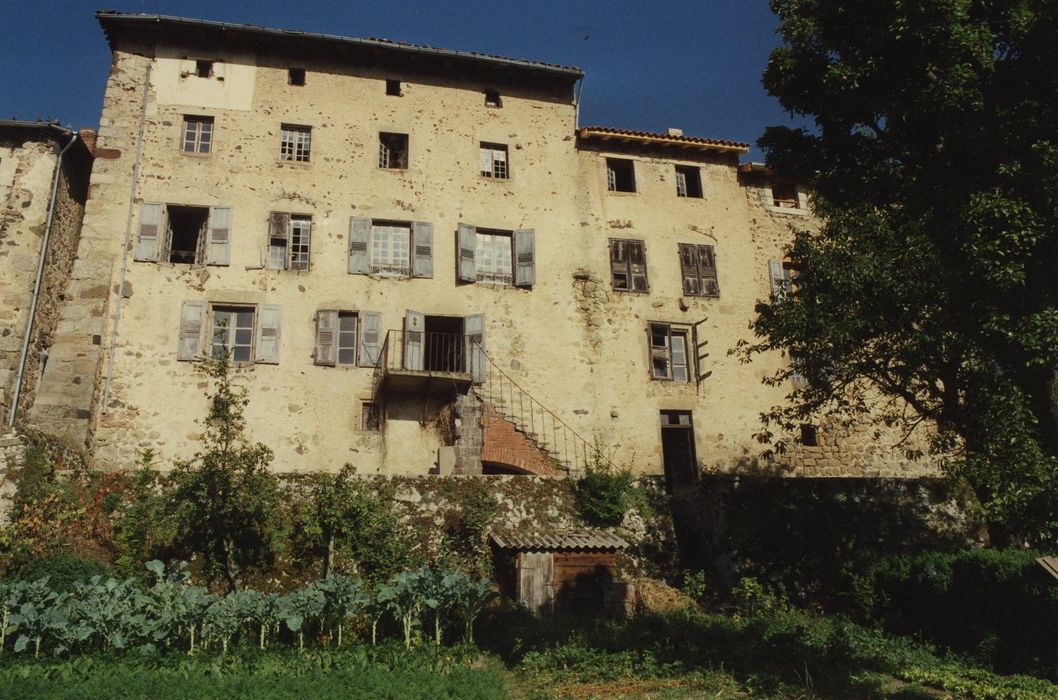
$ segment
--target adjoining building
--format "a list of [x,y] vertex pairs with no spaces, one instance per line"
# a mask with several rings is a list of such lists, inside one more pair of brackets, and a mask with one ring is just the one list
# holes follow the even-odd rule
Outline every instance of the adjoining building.
[[95,134],[91,129],[76,133],[50,121],[0,120],[0,419],[3,423],[2,433],[24,413],[24,408],[32,402],[40,375],[46,363],[60,311],[65,284],[76,253],[90,174]]
[[[734,472],[753,459],[758,416],[790,390],[760,381],[790,360],[779,352],[746,366],[726,352],[747,335],[755,302],[784,288],[783,251],[792,226],[814,225],[803,190],[762,168],[739,168],[748,144],[665,133],[578,126],[578,68],[378,40],[356,39],[161,16],[97,12],[113,54],[83,231],[64,312],[27,423],[89,452],[100,465],[128,465],[140,450],[151,449],[164,460],[191,455],[204,407],[205,379],[193,360],[227,353],[249,395],[249,436],[274,448],[280,470],[336,469],[348,462],[367,474],[579,472],[598,455],[680,484],[706,468]],[[922,469],[885,446],[849,434],[855,460],[825,455],[787,465],[795,473],[908,474]]]

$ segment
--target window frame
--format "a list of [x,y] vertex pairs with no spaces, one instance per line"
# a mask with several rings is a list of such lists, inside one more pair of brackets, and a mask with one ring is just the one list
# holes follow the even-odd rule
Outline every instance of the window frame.
[[384,80],[386,84],[385,91],[386,96],[392,96],[399,97],[403,96],[402,81],[398,79],[389,78]]
[[288,85],[301,87],[307,85],[307,70],[302,67],[288,67]]
[[[516,263],[516,256],[513,230],[492,229],[475,227],[475,238],[476,242],[475,253],[475,283],[491,284],[503,286],[514,286],[514,271]],[[496,271],[497,266],[493,264],[493,270],[489,272],[482,272],[482,236],[492,239],[492,253],[497,249],[496,241],[506,238],[506,250],[508,254],[507,262],[508,272]],[[491,255],[490,260],[495,261],[496,257]]]
[[691,199],[700,199],[704,198],[704,191],[701,178],[701,168],[694,166],[678,164],[674,166],[676,181],[677,197]]
[[[683,296],[710,298],[720,298],[715,247],[710,244],[698,244],[678,243],[678,257],[680,266],[681,282],[681,292]],[[688,283],[689,278],[694,278],[696,291],[688,291]],[[711,263],[711,265],[703,265],[703,252]],[[707,281],[711,281],[715,292],[708,291]],[[688,254],[693,250],[693,256]]]
[[[383,423],[382,412],[382,406],[379,402],[371,401],[361,401],[361,415],[360,428],[361,432],[381,432]],[[370,421],[372,415],[374,420],[372,428]]]
[[501,93],[496,88],[487,88],[483,90],[484,100],[485,107],[498,108],[503,108],[503,99]]
[[279,161],[285,163],[311,163],[312,126],[306,125],[283,123],[280,128],[280,142]]
[[[358,351],[361,328],[360,315],[359,311],[337,310],[337,320],[338,324],[335,330],[335,367],[358,367]],[[342,342],[342,337],[347,335],[351,332],[342,328],[342,320],[353,318],[352,341],[352,347],[344,346]],[[343,362],[341,358],[343,349],[352,351],[352,362]]]
[[[646,244],[644,240],[638,239],[609,238],[609,253],[611,277],[611,286],[614,291],[641,294],[649,293],[650,289],[647,263],[646,258]],[[640,248],[641,263],[633,263],[632,248]],[[629,286],[622,288],[617,285],[618,274],[624,274]],[[623,260],[615,260],[615,255],[623,246],[625,251]],[[636,279],[641,277],[643,288],[636,288]],[[642,270],[638,273],[634,268],[641,265]]]
[[[635,174],[635,160],[627,158],[606,157],[605,162],[607,178],[607,191],[613,193],[619,193],[632,194],[638,192]],[[632,189],[623,189],[618,187],[621,179],[619,173],[619,169],[627,167],[627,176]]]
[[[312,215],[293,212],[285,212],[273,211],[270,215],[264,268],[272,270],[288,270],[298,272],[308,272],[311,268]],[[277,215],[286,219],[284,237],[273,235]],[[277,254],[280,247],[276,242],[283,240],[282,251],[282,266],[277,265]],[[299,241],[296,245],[295,238]]]
[[[254,364],[256,352],[256,337],[258,329],[258,309],[256,305],[220,303],[210,303],[209,308],[209,329],[207,338],[209,345],[208,357],[212,359],[219,359],[216,350],[218,344],[216,340],[218,334],[217,321],[218,311],[237,315],[241,313],[248,313],[250,317],[250,327],[239,326],[237,321],[235,326],[223,330],[228,333],[228,341],[232,344],[228,351],[229,360],[233,365],[240,366]],[[249,343],[236,343],[239,330],[249,331]],[[235,355],[239,347],[246,347],[248,351],[248,359],[242,360],[236,359]]]
[[[507,144],[481,141],[479,145],[479,175],[484,178],[494,180],[510,180],[510,169],[509,148]],[[486,158],[488,154],[488,161],[489,169],[485,170]],[[497,161],[496,154],[502,154],[502,159]]]
[[[372,218],[368,241],[368,266],[369,274],[376,274],[388,277],[412,277],[414,269],[414,223],[409,221],[402,221]],[[403,268],[398,268],[392,265],[388,266],[377,265],[375,261],[376,243],[376,232],[377,228],[400,229],[407,232],[406,242],[407,240],[406,250],[407,266]]]
[[[675,384],[696,384],[693,327],[687,325],[652,321],[647,323],[647,334],[649,358],[649,371],[652,380],[673,382]],[[683,361],[678,363],[673,337],[681,338]],[[666,362],[664,374],[658,374],[657,359]],[[677,378],[677,368],[682,368],[685,378]],[[664,338],[664,342],[659,345],[654,341],[659,337]]]
[[[378,165],[379,169],[390,171],[404,171],[409,169],[410,159],[410,135],[406,133],[396,132],[386,132],[378,131],[379,154]],[[398,158],[397,165],[393,165],[394,157],[394,146],[387,144],[385,137],[401,137],[403,141],[403,162]]]
[[[801,210],[800,193],[800,189],[795,182],[772,181],[769,185],[769,189],[768,193],[770,204],[773,208],[784,210]],[[793,195],[783,197],[779,194]]]
[[[215,120],[214,116],[184,114],[181,131],[180,150],[183,154],[204,156],[212,153],[213,137],[215,130]],[[192,148],[188,150],[188,134],[190,125],[195,125],[194,136],[191,142]],[[206,146],[205,150],[200,149],[203,141]],[[207,133],[206,124],[209,128]]]

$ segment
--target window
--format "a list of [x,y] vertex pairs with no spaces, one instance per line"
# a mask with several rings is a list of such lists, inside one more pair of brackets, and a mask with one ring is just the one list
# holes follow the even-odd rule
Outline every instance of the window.
[[703,193],[699,168],[691,166],[685,166],[677,165],[675,169],[677,197],[703,198]]
[[309,270],[309,245],[312,235],[312,217],[302,214],[292,214],[274,210],[268,220],[268,258],[264,266],[271,270]]
[[648,292],[647,270],[645,260],[645,244],[642,240],[619,239],[610,239],[610,252],[612,283],[613,289],[620,291]]
[[714,249],[712,245],[678,244],[681,270],[683,281],[683,294],[689,296],[704,296],[715,297],[719,295]]
[[774,182],[771,187],[773,206],[781,208],[791,208],[796,209],[800,208],[797,186],[792,183],[784,183]]
[[660,323],[652,323],[649,327],[651,362],[651,375],[653,379],[668,380],[684,383],[690,382],[692,378],[689,349],[689,328]]
[[484,177],[499,179],[509,179],[508,160],[508,147],[504,144],[480,142],[480,174]]
[[138,235],[133,260],[181,264],[229,265],[230,259],[231,207],[204,207],[142,203],[139,209]]
[[810,424],[802,424],[800,427],[801,441],[802,445],[808,447],[814,447],[818,446],[818,435],[817,426]]
[[494,89],[486,89],[484,91],[485,105],[491,107],[495,107],[497,108],[502,107],[502,100],[499,91]]
[[214,74],[214,62],[211,60],[206,60],[198,59],[196,63],[195,73],[197,77],[204,78],[211,78]]
[[778,260],[773,259],[768,262],[772,298],[776,300],[784,298],[790,293],[791,287],[791,271],[788,267]]
[[253,353],[254,321],[255,311],[253,307],[219,306],[213,308],[210,338],[210,357],[217,359],[227,356],[233,363],[248,363],[252,361]]
[[476,272],[476,280],[510,285],[513,281],[512,258],[512,233],[508,231],[500,231],[477,228],[476,233],[477,244],[475,252]]
[[306,83],[306,70],[303,68],[290,68],[288,71],[288,84],[295,86],[304,86]]
[[379,137],[379,167],[385,169],[407,169],[409,160],[408,147],[408,134],[380,132]]
[[535,229],[508,231],[480,228],[462,222],[458,227],[457,279],[463,282],[490,282],[531,288],[535,283]]
[[212,138],[214,122],[213,117],[185,115],[183,127],[182,152],[206,154],[211,151]]
[[281,310],[279,305],[262,304],[258,306],[221,304],[211,305],[207,301],[190,300],[182,302],[177,359],[181,361],[193,361],[201,358],[204,353],[213,358],[228,356],[235,363],[251,363],[278,364],[280,352]]
[[401,80],[393,79],[386,79],[386,95],[391,96],[402,96]]
[[804,389],[808,387],[808,380],[802,373],[802,369],[804,365],[803,355],[796,351],[791,350],[789,353],[790,367],[790,379],[795,389]]
[[353,274],[380,274],[386,276],[405,276],[429,278],[433,276],[432,239],[433,233],[432,224],[428,222],[402,222],[353,217],[350,221],[348,271]]
[[346,367],[371,366],[377,361],[380,321],[379,313],[338,310],[318,310],[316,314],[316,342],[314,360],[315,365]]
[[280,161],[308,162],[310,158],[311,132],[311,127],[283,124],[281,128],[281,138]]
[[633,161],[625,159],[606,158],[607,178],[607,186],[609,191],[626,192],[636,192]]
[[361,431],[376,432],[381,430],[381,414],[380,407],[377,403],[371,402],[362,402],[361,407]]

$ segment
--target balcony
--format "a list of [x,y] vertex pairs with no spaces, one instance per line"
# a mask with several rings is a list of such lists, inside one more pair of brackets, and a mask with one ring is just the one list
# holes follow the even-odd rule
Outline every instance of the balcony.
[[389,330],[381,349],[375,377],[376,392],[436,394],[466,389],[474,380],[474,367],[485,362],[481,352],[470,337],[462,334],[418,331]]

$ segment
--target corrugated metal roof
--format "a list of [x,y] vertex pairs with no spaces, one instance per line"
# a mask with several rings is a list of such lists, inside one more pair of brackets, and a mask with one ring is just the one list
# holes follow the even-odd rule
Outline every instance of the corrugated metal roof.
[[254,25],[231,23],[163,15],[109,11],[98,11],[94,14],[102,26],[109,42],[111,30],[124,25],[164,24],[173,27],[179,26],[204,28],[274,39],[299,39],[356,46],[380,48],[397,52],[431,55],[441,58],[450,58],[474,61],[561,75],[573,79],[583,78],[584,73],[576,67],[506,57],[489,54],[459,51],[375,38],[357,38],[335,35],[270,28]]
[[1035,560],[1054,578],[1058,579],[1058,557],[1040,557]]
[[607,139],[616,138],[629,141],[637,141],[645,143],[664,143],[689,147],[702,147],[708,150],[717,150],[744,153],[748,152],[750,147],[747,143],[655,132],[649,132],[598,126],[586,126],[578,129],[577,134],[580,138],[596,138]]
[[602,530],[565,530],[519,529],[510,528],[492,530],[491,538],[500,549],[527,550],[602,550],[625,549],[630,546],[627,542],[613,533]]

